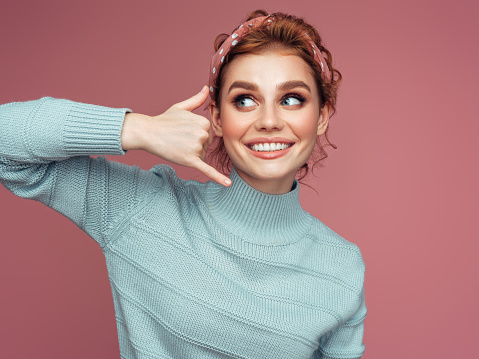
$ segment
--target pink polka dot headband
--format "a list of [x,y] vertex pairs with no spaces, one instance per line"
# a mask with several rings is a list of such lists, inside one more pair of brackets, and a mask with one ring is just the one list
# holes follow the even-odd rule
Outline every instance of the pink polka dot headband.
[[[258,17],[248,21],[239,26],[223,43],[216,53],[213,56],[211,61],[209,79],[209,86],[211,99],[213,99],[214,91],[214,85],[220,68],[224,61],[225,57],[229,50],[239,42],[239,40],[249,33],[250,29],[255,25],[262,24],[265,19],[269,22],[275,21],[274,14],[266,16]],[[320,51],[316,45],[311,39],[307,33],[304,33],[308,39],[308,42],[311,46],[314,54],[314,58],[320,67],[324,78],[329,82],[331,78],[331,73],[326,62],[322,56]]]

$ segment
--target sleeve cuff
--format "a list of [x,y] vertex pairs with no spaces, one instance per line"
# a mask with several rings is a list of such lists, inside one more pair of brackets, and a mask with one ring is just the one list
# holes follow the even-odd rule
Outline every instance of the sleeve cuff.
[[70,108],[68,112],[63,134],[63,140],[65,151],[68,156],[73,156],[97,154],[102,155],[123,155],[127,152],[122,149],[121,140],[121,135],[125,114],[133,111],[128,108],[111,108],[102,106],[69,101],[70,103]]

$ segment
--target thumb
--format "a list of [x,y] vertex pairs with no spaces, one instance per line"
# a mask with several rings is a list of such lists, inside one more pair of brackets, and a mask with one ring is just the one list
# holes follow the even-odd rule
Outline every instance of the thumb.
[[220,173],[214,168],[204,162],[200,159],[198,157],[198,160],[194,163],[193,167],[194,167],[210,178],[214,181],[222,185],[227,187],[231,185],[231,180],[227,177]]
[[197,108],[201,106],[206,100],[208,96],[208,88],[205,84],[200,92],[191,97],[190,98],[178,103],[174,105],[175,107],[189,111],[192,111]]

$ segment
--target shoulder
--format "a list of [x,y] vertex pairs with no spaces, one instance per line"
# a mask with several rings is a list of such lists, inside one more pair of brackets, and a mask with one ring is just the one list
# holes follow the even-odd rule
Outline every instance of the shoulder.
[[172,195],[179,198],[192,199],[199,196],[203,196],[206,188],[210,181],[204,183],[193,180],[186,180],[179,178],[175,170],[175,169],[168,165],[164,164],[160,164],[153,167],[148,171],[150,176],[154,176],[156,179],[156,187],[162,192],[170,193]]
[[334,247],[349,252],[354,253],[362,258],[359,248],[356,244],[346,239],[333,230],[320,220],[314,217],[313,216],[312,224],[309,232],[313,239],[319,244],[326,246]]
[[365,264],[363,260],[362,254],[358,246],[354,243],[346,239],[337,233],[317,218],[313,217],[313,222],[308,233],[310,241],[312,241],[317,250],[314,251],[324,265],[328,267],[346,280],[352,280],[357,288],[361,288],[364,280]]

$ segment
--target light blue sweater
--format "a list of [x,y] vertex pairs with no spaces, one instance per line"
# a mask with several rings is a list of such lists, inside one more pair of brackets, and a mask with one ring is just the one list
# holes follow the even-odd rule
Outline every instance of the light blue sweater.
[[359,249],[302,209],[299,202],[299,185],[296,181],[292,191],[283,195],[269,195],[257,191],[245,183],[233,169],[231,187],[224,187],[213,182],[202,183],[179,179],[171,167],[164,165],[155,166],[150,171],[89,155],[122,155],[121,130],[127,108],[117,109],[46,97],[34,101],[10,103],[0,106],[0,182],[17,196],[38,200],[69,218],[99,244],[105,256],[113,295],[121,358],[240,358],[263,359],[358,358],[364,353],[363,332],[366,311],[363,286],[365,268]]

